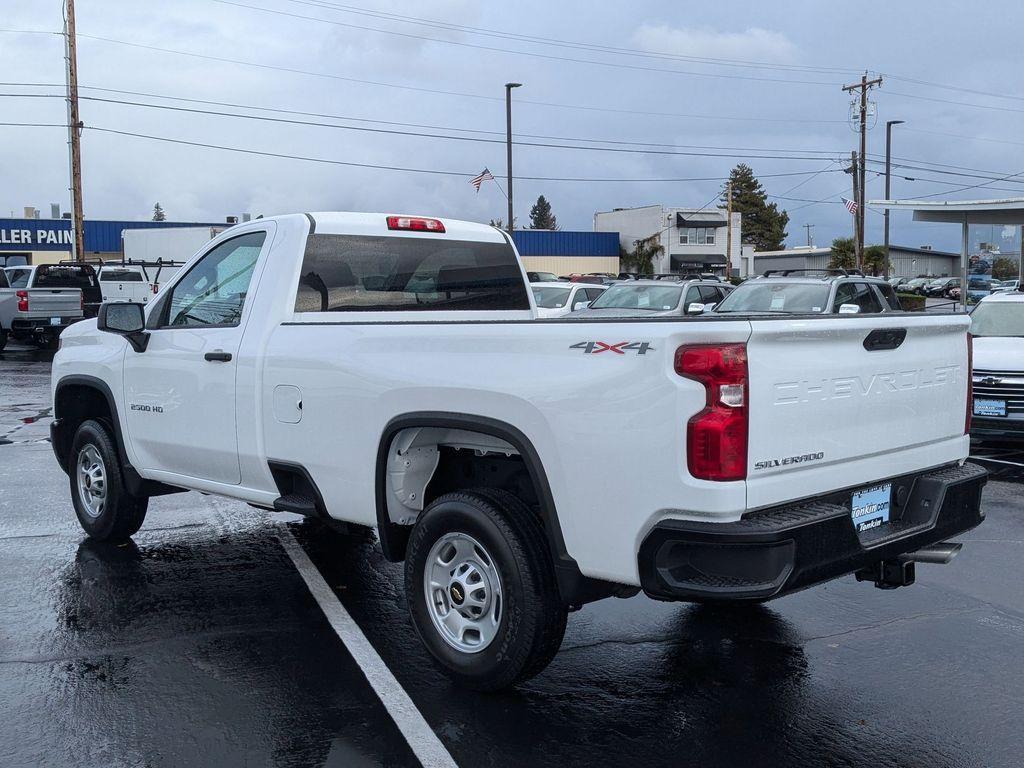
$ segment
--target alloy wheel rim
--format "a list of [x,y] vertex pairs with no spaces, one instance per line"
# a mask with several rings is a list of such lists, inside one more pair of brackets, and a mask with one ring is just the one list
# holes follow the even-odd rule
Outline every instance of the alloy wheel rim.
[[83,447],[79,452],[76,464],[76,472],[79,495],[80,500],[87,516],[94,519],[99,517],[104,512],[107,493],[107,480],[104,462],[99,452],[94,445],[89,444]]
[[474,538],[461,532],[453,532],[443,536],[431,547],[424,569],[423,581],[428,613],[435,628],[448,645],[464,653],[477,653],[487,648],[497,635],[502,617],[503,599],[500,575],[489,552]]

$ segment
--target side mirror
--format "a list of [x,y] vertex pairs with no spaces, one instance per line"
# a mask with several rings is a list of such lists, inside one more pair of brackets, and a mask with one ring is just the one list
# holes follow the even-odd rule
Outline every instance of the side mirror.
[[140,353],[144,351],[148,344],[149,334],[145,332],[145,324],[144,305],[139,303],[115,302],[113,303],[104,303],[100,306],[97,318],[97,326],[98,330],[123,336],[132,346],[135,351]]
[[839,314],[856,314],[860,312],[860,307],[855,304],[841,304],[839,310]]
[[706,307],[703,303],[693,302],[688,305],[685,312],[686,315],[700,314],[704,311]]
[[573,306],[573,311],[578,311],[586,309],[590,306],[590,301],[577,301]]
[[704,305],[703,312],[708,313],[706,312],[711,312],[717,305],[716,303],[708,303]]

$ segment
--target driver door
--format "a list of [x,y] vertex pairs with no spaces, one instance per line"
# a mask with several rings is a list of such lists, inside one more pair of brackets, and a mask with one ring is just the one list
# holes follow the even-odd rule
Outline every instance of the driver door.
[[146,351],[140,354],[127,349],[124,367],[124,409],[131,443],[139,469],[165,471],[197,479],[230,484],[241,482],[236,436],[235,381],[238,351],[244,328],[246,299],[261,252],[269,246],[270,234],[265,231],[251,231],[222,242],[203,255],[154,307],[146,324],[151,336]]

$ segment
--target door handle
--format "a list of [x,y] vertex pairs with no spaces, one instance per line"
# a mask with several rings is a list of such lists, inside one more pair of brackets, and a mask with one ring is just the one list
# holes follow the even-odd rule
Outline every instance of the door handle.
[[205,353],[204,358],[206,361],[227,362],[232,360],[232,355],[230,353],[219,350]]

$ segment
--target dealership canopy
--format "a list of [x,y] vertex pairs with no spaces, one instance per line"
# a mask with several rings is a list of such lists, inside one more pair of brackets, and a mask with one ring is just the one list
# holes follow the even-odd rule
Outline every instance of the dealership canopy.
[[[968,262],[969,256],[968,229],[970,225],[999,225],[1024,226],[1024,198],[1003,198],[999,199],[964,201],[916,200],[879,200],[869,201],[868,205],[892,210],[913,211],[914,221],[960,224],[962,228],[961,251],[961,275],[968,276]],[[963,302],[967,301],[967,290],[962,292]]]

